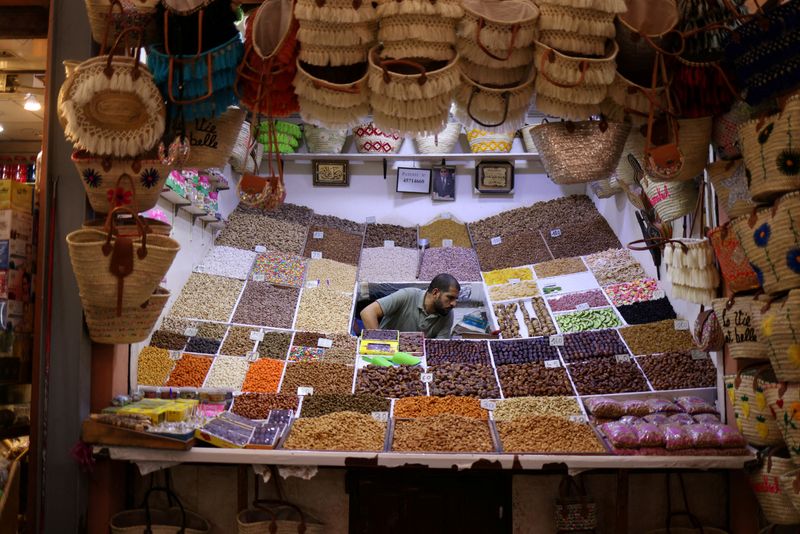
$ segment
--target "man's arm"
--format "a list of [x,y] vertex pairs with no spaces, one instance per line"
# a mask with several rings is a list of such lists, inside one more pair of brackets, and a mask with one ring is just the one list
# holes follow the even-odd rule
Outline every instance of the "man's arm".
[[447,320],[445,324],[436,334],[435,337],[437,339],[451,339],[451,332],[453,328],[454,318],[454,314],[451,312],[448,316]]
[[378,301],[375,301],[363,309],[360,314],[365,329],[375,330],[379,328],[380,321],[383,317],[384,313]]

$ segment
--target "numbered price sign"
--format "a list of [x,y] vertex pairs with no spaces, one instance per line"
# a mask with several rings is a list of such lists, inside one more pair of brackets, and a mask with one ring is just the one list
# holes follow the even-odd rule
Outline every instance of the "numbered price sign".
[[561,236],[562,234],[561,228],[551,229],[550,234],[551,238],[557,238]]
[[368,216],[370,217],[366,217],[366,223],[369,224],[375,224],[376,222],[376,217],[374,216]]
[[590,305],[587,303],[581,303],[576,306],[576,310],[579,311],[585,311],[590,309]]
[[379,422],[383,422],[384,423],[388,421],[389,417],[389,412],[383,411],[375,411],[377,412],[372,412],[371,415],[373,419]]
[[264,253],[268,250],[267,249],[265,246],[261,245],[258,245],[253,249],[258,253]]
[[617,354],[619,355],[615,355],[615,360],[616,358],[617,363],[627,363],[631,361],[631,359],[630,355],[626,354]]
[[550,346],[552,346],[559,347],[564,346],[564,336],[562,335],[554,335],[550,336],[549,341]]
[[657,290],[653,292],[652,298],[655,299],[660,299],[665,298],[666,295],[664,290]]
[[263,341],[264,337],[264,332],[259,330],[255,331],[255,330],[250,332],[250,340],[259,342]]
[[254,351],[251,351],[247,352],[246,357],[249,362],[255,362],[258,358],[258,352]]
[[442,242],[442,247],[445,248],[452,248],[453,246],[453,240],[451,239],[443,239]]
[[426,372],[420,374],[420,378],[421,382],[428,384],[433,382],[433,373]]
[[319,286],[319,282],[318,280],[315,280],[311,281],[307,281],[306,284],[306,288],[310,288],[309,289],[318,287]]
[[674,325],[675,330],[680,331],[684,331],[689,330],[689,322],[686,320],[675,320]]
[[588,421],[586,417],[587,416],[579,415],[571,415],[573,416],[569,416],[569,418],[570,422],[579,423],[587,423]]
[[311,258],[314,259],[322,259],[322,252],[318,251],[312,251],[311,254]]
[[519,284],[521,280],[518,278],[510,278],[509,280],[508,278],[508,283],[513,285],[515,284]]
[[698,350],[694,350],[692,351],[691,352],[691,356],[693,360],[704,360],[709,358],[709,356],[706,352]]
[[323,239],[324,237],[324,232],[320,231],[317,231],[313,232],[313,238],[316,239]]
[[544,362],[545,368],[557,368],[561,367],[561,363],[560,360],[547,360]]
[[198,332],[198,328],[196,327],[187,327],[184,332],[184,335],[188,337],[193,337],[197,336]]
[[182,354],[181,351],[169,351],[169,358],[174,361],[180,360],[182,358]]
[[395,246],[395,242],[392,240],[384,240],[384,248],[394,248]]
[[253,275],[253,281],[260,282],[264,282],[265,280],[265,275],[260,273],[258,273]]
[[331,348],[333,344],[333,340],[325,338],[318,338],[317,345],[320,348]]
[[297,393],[300,397],[301,396],[313,395],[314,390],[313,387],[298,387],[297,389]]
[[496,403],[494,400],[488,399],[481,399],[480,404],[481,408],[486,410],[493,411],[496,409]]
[[496,246],[502,243],[502,238],[498,236],[497,237],[493,237],[490,241],[491,245]]

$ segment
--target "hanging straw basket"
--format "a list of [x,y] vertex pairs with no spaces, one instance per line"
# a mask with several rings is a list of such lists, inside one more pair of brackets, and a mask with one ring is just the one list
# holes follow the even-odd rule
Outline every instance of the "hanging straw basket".
[[[140,216],[142,223],[144,223],[151,233],[167,237],[171,234],[172,226],[168,223],[155,219]],[[132,219],[125,219],[123,220],[118,220],[115,229],[118,233],[118,235],[122,235],[132,237],[138,236],[138,229],[135,223]],[[82,224],[82,229],[103,231],[105,225],[105,218],[99,218],[86,221]]]
[[237,108],[229,108],[225,113],[213,119],[197,119],[188,124],[186,134],[191,147],[189,156],[184,165],[187,168],[203,169],[214,168],[223,168],[231,155],[246,115],[245,110]]
[[764,301],[751,296],[737,296],[729,299],[723,298],[713,299],[712,304],[723,332],[730,356],[737,359],[767,359],[767,347],[760,333],[761,315],[761,310],[765,303]]
[[[139,534],[145,532],[156,534],[207,534],[211,528],[209,522],[198,514],[185,509],[179,499],[170,489],[162,487],[152,487],[146,493],[144,499],[144,508],[123,511],[113,515],[109,522],[109,534]],[[150,497],[153,492],[165,492],[169,498],[170,508],[158,509],[150,506]]]
[[683,238],[678,240],[671,240],[665,244],[663,255],[669,278],[672,284],[674,297],[706,306],[711,306],[711,302],[716,296],[720,280],[719,272],[714,264],[714,252],[709,240],[705,238],[696,239],[692,238]]
[[510,153],[515,133],[506,133],[488,132],[484,130],[475,129],[467,130],[467,138],[472,153]]
[[740,126],[745,122],[750,119],[753,109],[743,101],[736,100],[733,104],[730,110],[722,115],[715,118],[712,134],[712,143],[717,156],[720,160],[733,160],[741,158],[742,154],[738,134]]
[[572,32],[564,30],[541,30],[538,35],[538,40],[544,44],[558,50],[575,54],[585,55],[602,56],[605,50],[608,38],[604,36],[591,35]]
[[301,21],[296,39],[304,45],[327,45],[334,44],[338,46],[369,46],[376,41],[377,23],[373,21],[342,25],[329,20],[317,20],[313,21]]
[[450,122],[442,131],[435,135],[423,136],[418,136],[414,138],[418,154],[435,154],[439,153],[446,154],[452,152],[459,138],[462,127],[460,123],[456,122]]
[[707,168],[708,174],[719,200],[720,206],[731,219],[751,213],[758,206],[751,198],[747,182],[746,172],[743,159],[727,161],[717,161],[709,164]]
[[784,444],[783,438],[767,401],[767,396],[777,393],[779,386],[767,363],[748,366],[733,376],[725,376],[725,384],[730,396],[732,387],[734,397],[732,402],[737,426],[742,434],[749,443],[756,446],[779,446]]
[[608,0],[597,2],[576,2],[580,7],[562,2],[539,2],[540,11],[539,26],[540,32],[539,41],[565,53],[599,56],[603,56],[606,46],[606,42],[614,36],[615,32],[614,23],[615,15],[626,10],[626,2],[622,0]]
[[555,183],[561,185],[591,182],[608,178],[613,175],[622,153],[626,139],[630,130],[630,125],[625,123],[609,123],[598,121],[584,121],[575,123],[544,123],[530,129],[530,134],[537,149],[549,178]]
[[416,39],[409,39],[402,41],[387,41],[383,42],[383,50],[382,57],[390,59],[417,58],[423,57],[429,60],[438,61],[447,61],[452,59],[453,55],[453,46],[448,42],[428,42]]
[[399,152],[403,142],[404,138],[396,133],[388,132],[383,131],[372,123],[366,123],[353,128],[353,135],[355,139],[356,148],[359,153],[393,154]]
[[376,9],[376,13],[379,19],[397,15],[428,15],[434,17],[454,19],[456,20],[461,19],[464,15],[460,0],[438,0],[434,3],[429,0],[404,0],[399,2],[391,0],[385,0],[378,2]]
[[[654,92],[651,87],[639,85],[626,78],[619,71],[618,70],[613,81],[608,88],[608,95],[610,99],[623,108],[626,113],[637,115],[645,120],[650,109],[651,104],[654,104],[661,108],[665,108],[666,104],[663,93],[664,87],[658,87]],[[651,95],[652,103],[648,95]]]
[[800,382],[800,337],[795,326],[800,318],[800,291],[792,289],[786,297],[770,304],[766,309],[762,308],[759,337],[767,346],[767,353],[779,381]]
[[[381,18],[378,33],[378,42],[384,43],[393,42],[399,42],[407,40],[414,40],[420,43],[443,43],[455,47],[456,39],[456,20],[423,14],[407,14],[401,15],[385,16]],[[432,58],[422,50],[423,54],[409,57]]]
[[254,502],[255,508],[241,511],[237,516],[238,534],[261,534],[265,533],[286,534],[296,534],[300,533],[311,534],[323,534],[326,526],[302,511],[300,508],[286,501],[264,501],[258,500]]
[[759,282],[755,272],[751,266],[744,251],[736,235],[730,228],[730,221],[722,226],[712,229],[708,233],[722,275],[730,292],[737,293],[759,289]]
[[511,68],[487,68],[477,64],[461,56],[459,64],[459,68],[466,77],[482,85],[491,85],[512,86],[524,82],[529,76],[531,68],[530,63]]
[[152,42],[158,39],[154,17],[159,3],[158,0],[135,0],[122,2],[109,0],[85,0],[86,9],[89,20],[93,40],[102,46],[114,41],[124,29],[131,27],[139,27],[144,29],[144,42]]
[[536,34],[536,25],[539,14],[537,6],[531,2],[520,0],[463,0],[464,17],[459,21],[457,32],[458,38],[457,42],[460,55],[477,64],[489,67],[516,67],[530,62],[532,44]]
[[[121,207],[109,212],[109,228],[105,231],[80,229],[72,232],[66,238],[73,270],[75,274],[84,307],[93,306],[108,307],[116,305],[118,316],[122,309],[141,305],[153,295],[170,266],[180,248],[179,243],[168,237],[157,235],[147,235],[135,212]],[[139,224],[139,237],[133,241],[130,249],[124,241],[115,236],[115,215],[121,211],[130,213]],[[113,273],[123,273],[120,278]]]
[[300,114],[305,123],[333,129],[346,129],[360,124],[369,113],[368,66],[366,62],[342,67],[320,67],[297,61],[297,74],[294,81],[294,85],[300,104]]
[[749,475],[749,481],[768,523],[779,525],[792,525],[800,523],[800,513],[793,507],[790,497],[781,490],[780,477],[793,470],[794,466],[790,460],[769,454],[762,466]]
[[800,227],[800,192],[794,192],[781,197],[773,207],[760,209],[750,216],[739,217],[733,221],[733,228],[765,292],[769,294],[777,294],[800,286],[800,236],[792,230]]
[[118,344],[128,344],[144,341],[150,334],[164,307],[170,296],[170,290],[159,286],[151,297],[142,305],[123,309],[120,317],[116,316],[114,307],[105,307],[89,305],[84,308],[85,315],[90,337],[95,343]]
[[[779,482],[782,492],[789,497],[789,499],[792,505],[796,510],[800,511],[800,470],[794,470],[780,476]],[[794,461],[794,456],[791,457]]]
[[454,98],[456,105],[454,116],[468,129],[478,129],[492,132],[505,133],[514,133],[524,125],[526,114],[530,106],[534,90],[535,71],[531,69],[528,78],[522,83],[512,86],[482,85],[468,78],[462,73],[462,84],[456,89]]
[[685,181],[692,180],[702,173],[708,161],[709,149],[713,124],[713,118],[709,116],[689,119],[680,119],[676,120],[678,135],[678,146],[683,156],[683,164],[678,172],[671,176],[669,180],[660,180],[657,176],[649,174],[649,179],[657,181]]
[[764,119],[754,119],[742,124],[739,129],[739,136],[746,169],[750,176],[750,190],[753,200],[757,202],[767,202],[782,194],[800,189],[800,142],[800,130],[793,129],[800,123],[800,95],[795,95],[788,99],[783,111]]
[[664,183],[647,180],[645,190],[647,196],[662,222],[670,222],[692,212],[696,206],[699,191],[697,184],[693,181]]
[[656,49],[653,44],[663,49],[665,37],[674,30],[680,19],[680,13],[676,0],[626,0],[627,11],[618,15],[615,21],[616,29],[615,37],[620,49],[617,61],[620,73],[626,78],[640,85],[649,86],[652,70],[656,57]]
[[[778,388],[767,390],[767,400],[771,409],[774,413],[777,424],[781,431],[792,461],[796,466],[800,464],[800,384],[794,383],[781,383]],[[796,493],[792,491],[791,496],[793,503],[800,504]]]
[[295,10],[295,17],[300,21],[326,21],[341,24],[345,29],[347,24],[369,22],[377,20],[377,14],[372,2],[357,0],[297,0]]
[[232,169],[238,173],[251,172],[257,172],[263,158],[264,148],[262,144],[256,142],[251,137],[251,126],[248,121],[244,121],[238,135],[232,151],[230,160]]
[[331,129],[320,127],[310,124],[305,124],[303,128],[303,133],[309,153],[326,153],[337,154],[342,152],[348,133],[348,129]]

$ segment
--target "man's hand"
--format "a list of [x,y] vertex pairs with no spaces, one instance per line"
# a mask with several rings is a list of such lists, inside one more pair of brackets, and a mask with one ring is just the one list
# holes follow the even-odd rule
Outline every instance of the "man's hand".
[[384,314],[380,305],[377,301],[372,303],[363,309],[360,314],[365,329],[378,329],[380,321]]

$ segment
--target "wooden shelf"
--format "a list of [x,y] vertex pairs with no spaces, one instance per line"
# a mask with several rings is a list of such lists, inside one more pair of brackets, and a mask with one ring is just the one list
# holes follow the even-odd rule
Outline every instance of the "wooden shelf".
[[165,189],[161,194],[161,198],[162,198],[175,205],[180,206],[188,206],[192,203],[187,199],[180,195],[170,189]]
[[485,160],[525,160],[540,161],[540,154],[532,153],[508,152],[510,153],[445,153],[423,154],[384,154],[338,153],[304,153],[282,154],[281,159],[288,161],[304,161],[328,159],[333,160],[368,161],[395,160],[431,160],[462,161]]

